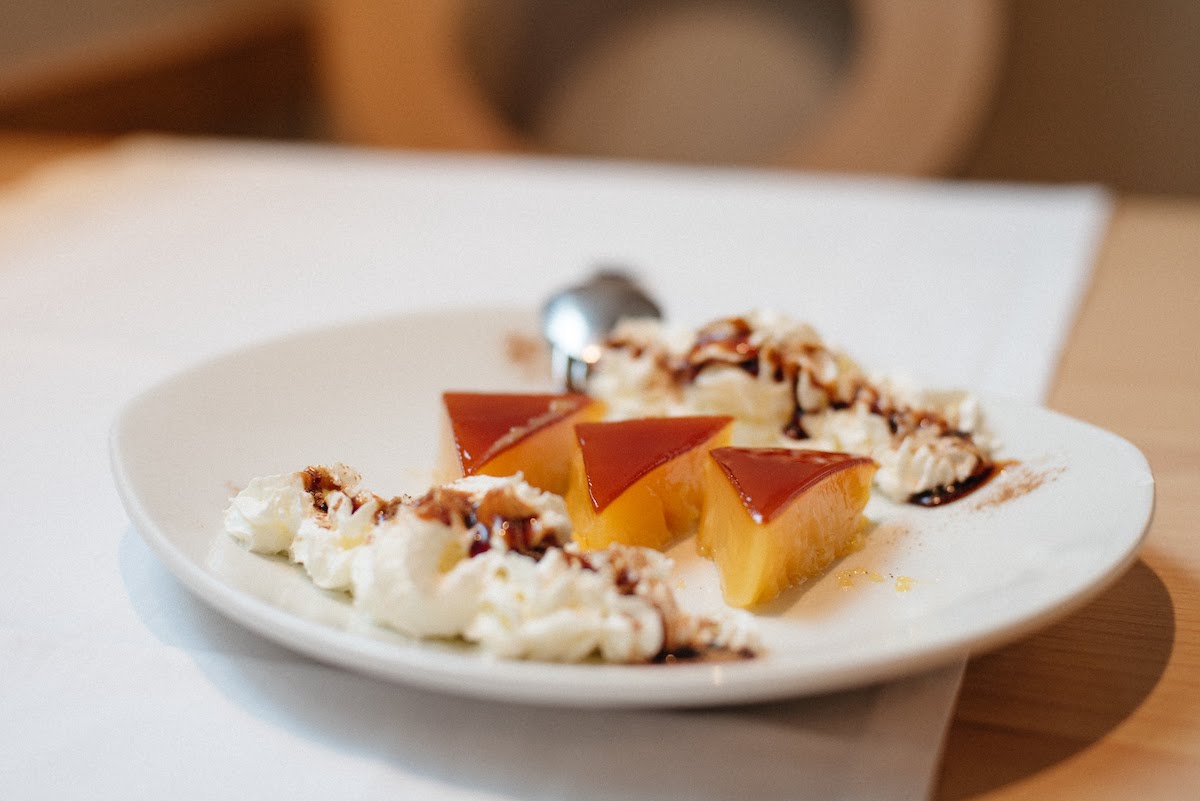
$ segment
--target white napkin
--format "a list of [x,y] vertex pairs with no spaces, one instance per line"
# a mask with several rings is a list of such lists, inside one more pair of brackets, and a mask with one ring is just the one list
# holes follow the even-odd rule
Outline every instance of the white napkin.
[[601,262],[632,266],[683,323],[768,305],[806,319],[869,366],[900,369],[929,382],[1036,400],[1043,397],[1108,215],[1107,197],[1094,188],[1043,188],[841,178],[504,158],[407,156],[317,148],[144,139],[57,166],[0,195],[0,276],[5,312],[0,331],[4,560],[0,628],[0,798],[261,797],[364,799],[717,798],[919,799],[927,797],[962,665],[860,691],[745,708],[663,712],[553,710],[465,700],[409,689],[318,664],[261,640],[203,606],[180,587],[130,529],[107,475],[106,432],[121,403],[147,385],[196,360],[262,338],[373,315],[460,305],[529,305]]

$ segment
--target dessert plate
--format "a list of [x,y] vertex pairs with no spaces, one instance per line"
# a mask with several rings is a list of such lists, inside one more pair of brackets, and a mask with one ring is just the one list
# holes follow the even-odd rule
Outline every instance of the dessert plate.
[[[435,690],[508,701],[579,706],[684,706],[746,702],[844,689],[919,671],[1011,641],[1066,614],[1097,594],[1132,562],[1152,514],[1154,487],[1149,467],[1139,450],[1115,435],[1056,413],[1000,399],[983,399],[991,424],[1004,442],[1002,457],[1020,460],[975,494],[943,508],[923,509],[874,498],[867,510],[875,523],[863,549],[841,560],[820,578],[756,611],[767,651],[755,660],[665,665],[546,664],[492,659],[461,643],[412,640],[356,616],[346,596],[316,589],[297,566],[242,550],[222,531],[222,513],[232,493],[254,476],[293,471],[315,463],[345,462],[363,473],[366,486],[383,495],[424,491],[437,446],[440,393],[444,390],[547,389],[529,312],[475,310],[385,319],[299,335],[225,356],[178,375],[129,402],[113,426],[110,446],[116,484],[134,526],[171,571],[201,599],[260,634],[324,662]],[[715,570],[686,542],[675,548],[679,594],[697,612],[722,608]]]

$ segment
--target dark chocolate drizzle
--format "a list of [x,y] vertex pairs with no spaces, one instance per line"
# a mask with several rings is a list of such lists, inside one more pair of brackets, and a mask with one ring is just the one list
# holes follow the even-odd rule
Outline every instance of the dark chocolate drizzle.
[[953,482],[910,496],[908,502],[917,505],[927,507],[934,507],[944,505],[960,499],[972,493],[989,482],[998,472],[997,466],[993,463],[981,463],[979,469],[962,481]]
[[[872,414],[882,417],[897,442],[920,431],[932,431],[936,438],[952,437],[960,440],[976,459],[976,468],[968,478],[913,495],[908,502],[922,506],[938,506],[958,500],[984,484],[995,471],[996,466],[977,445],[970,433],[957,430],[940,414],[932,410],[886,404],[879,389],[863,378],[841,386],[836,382],[823,382],[818,379],[814,362],[824,348],[816,344],[801,344],[799,355],[785,355],[780,348],[756,344],[752,325],[743,316],[715,320],[699,330],[691,347],[683,357],[669,360],[663,352],[654,354],[659,366],[668,372],[677,386],[693,382],[701,372],[715,365],[736,367],[757,378],[766,368],[774,381],[790,381],[795,405],[781,433],[792,439],[803,440],[811,438],[804,424],[805,410],[799,405],[797,389],[802,375],[828,398],[830,408],[838,411],[864,405]],[[627,350],[636,359],[646,351],[642,346],[619,339],[609,339],[607,347]]]
[[434,488],[413,502],[413,508],[417,515],[449,526],[460,525],[471,532],[468,556],[474,557],[487,552],[499,541],[509,550],[539,560],[550,548],[561,547],[560,532],[544,525],[536,510],[518,498],[507,488],[499,488],[488,492],[477,502],[467,492],[444,486]]

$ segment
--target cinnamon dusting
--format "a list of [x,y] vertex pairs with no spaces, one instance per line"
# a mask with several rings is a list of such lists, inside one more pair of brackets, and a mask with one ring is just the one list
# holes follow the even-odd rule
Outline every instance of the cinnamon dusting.
[[549,373],[549,356],[544,341],[538,337],[524,332],[510,331],[505,336],[504,344],[506,361],[519,369],[529,378],[544,377]]
[[1061,466],[1039,470],[1034,470],[1014,460],[1000,464],[1001,480],[995,482],[995,491],[977,501],[973,507],[976,512],[993,508],[1029,494],[1047,483],[1053,482],[1067,469]]

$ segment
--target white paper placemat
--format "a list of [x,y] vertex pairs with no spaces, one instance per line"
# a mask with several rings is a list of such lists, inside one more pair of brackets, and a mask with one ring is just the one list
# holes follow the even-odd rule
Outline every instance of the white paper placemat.
[[0,194],[0,342],[5,568],[0,628],[0,798],[259,797],[366,799],[717,798],[921,799],[928,794],[962,665],[862,691],[748,708],[674,712],[609,712],[535,709],[442,697],[328,668],[262,641],[209,610],[181,589],[132,531],[110,485],[106,450],[107,427],[124,401],[153,382],[199,359],[264,338],[368,316],[466,305],[531,304],[600,263],[620,263],[636,270],[674,318],[689,323],[765,305],[802,317],[868,365],[905,371],[925,381],[1036,401],[1045,393],[1109,213],[1107,197],[1096,188],[1043,188],[861,179],[502,158],[407,156],[317,148],[144,139],[62,164]]

